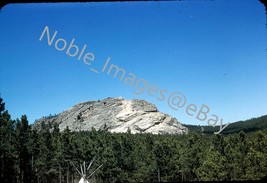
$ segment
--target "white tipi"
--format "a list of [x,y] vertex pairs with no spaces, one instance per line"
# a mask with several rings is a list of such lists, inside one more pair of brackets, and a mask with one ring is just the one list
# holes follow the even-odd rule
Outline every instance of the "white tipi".
[[87,175],[87,171],[89,174],[89,170],[95,158],[93,158],[89,164],[87,168],[86,169],[85,160],[82,165],[81,163],[80,166],[80,172],[79,169],[74,165],[75,164],[70,161],[71,163],[75,168],[81,176],[81,178],[78,183],[89,183],[89,179],[98,169],[102,167],[103,164],[102,164],[94,171],[88,176]]
[[90,182],[82,177],[78,183],[88,183]]

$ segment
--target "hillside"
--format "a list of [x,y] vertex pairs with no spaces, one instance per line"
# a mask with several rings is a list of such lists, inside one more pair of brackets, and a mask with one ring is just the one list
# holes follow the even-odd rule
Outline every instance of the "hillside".
[[[249,133],[250,132],[254,132],[260,130],[266,130],[267,128],[267,115],[266,115],[259,117],[250,119],[243,121],[234,122],[232,123],[220,133],[225,134],[229,134],[238,133],[242,131]],[[202,129],[204,129],[203,133],[206,134],[212,134],[217,131],[219,131],[219,126],[214,127],[210,126],[191,125],[182,124],[185,126],[192,132],[202,132],[201,128]]]
[[126,132],[129,130],[133,133],[143,133],[162,134],[166,133],[173,134],[188,134],[188,129],[180,124],[176,119],[167,114],[158,111],[156,106],[144,100],[126,100],[122,98],[105,98],[107,99],[96,101],[91,101],[80,103],[75,105],[69,109],[57,115],[51,116],[47,118],[42,118],[36,121],[33,126],[34,128],[39,129],[44,125],[49,126],[51,129],[55,124],[59,125],[60,132],[68,127],[72,131],[89,131],[93,128],[97,130],[105,130],[117,133]]
[[[67,128],[60,132],[58,124],[55,124],[52,131],[46,126],[41,125],[40,129],[32,129],[25,114],[18,120],[12,120],[7,110],[5,110],[5,105],[0,96],[0,163],[0,183],[29,183],[33,182],[46,183],[61,183],[65,182],[76,183],[82,178],[74,167],[84,162],[90,162],[95,158],[92,169],[102,166],[90,179],[90,183],[101,183],[112,182],[116,183],[129,182],[166,182],[241,181],[257,180],[264,183],[264,180],[260,180],[266,178],[267,166],[267,131],[259,131],[251,133],[241,132],[230,135],[217,134],[203,135],[193,132],[186,135],[174,134],[162,134],[154,135],[151,133],[111,133],[107,130],[75,131],[71,131]],[[61,114],[47,118],[45,119],[51,119]],[[262,117],[257,119],[261,121]]]

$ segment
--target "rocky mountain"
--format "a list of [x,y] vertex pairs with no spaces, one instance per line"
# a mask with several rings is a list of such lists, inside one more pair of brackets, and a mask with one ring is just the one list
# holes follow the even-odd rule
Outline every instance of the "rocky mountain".
[[57,115],[46,118],[42,118],[36,121],[33,126],[35,128],[40,129],[42,125],[47,125],[52,126],[57,123],[61,131],[68,127],[72,131],[84,131],[91,130],[93,126],[96,130],[103,129],[107,130],[111,132],[127,132],[128,129],[130,129],[132,133],[144,133],[161,134],[165,133],[174,134],[188,134],[188,129],[180,124],[177,119],[170,116],[170,115],[159,112],[155,105],[147,102],[148,101],[133,99],[135,100],[126,100],[122,98],[107,98],[101,101],[91,101],[80,103],[61,113]]

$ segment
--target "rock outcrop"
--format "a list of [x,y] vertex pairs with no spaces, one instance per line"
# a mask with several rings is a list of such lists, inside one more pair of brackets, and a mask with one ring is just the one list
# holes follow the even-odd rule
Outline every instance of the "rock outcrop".
[[97,130],[106,130],[117,133],[131,131],[131,133],[143,133],[162,134],[166,133],[173,134],[188,134],[188,129],[180,124],[176,119],[167,114],[159,112],[156,106],[143,100],[126,100],[122,98],[107,98],[101,101],[90,101],[78,104],[63,112],[57,115],[47,118],[42,118],[36,121],[33,126],[35,128],[40,129],[42,125],[47,124],[51,126],[56,123],[58,124],[61,131],[68,127],[72,131],[90,131],[93,127]]

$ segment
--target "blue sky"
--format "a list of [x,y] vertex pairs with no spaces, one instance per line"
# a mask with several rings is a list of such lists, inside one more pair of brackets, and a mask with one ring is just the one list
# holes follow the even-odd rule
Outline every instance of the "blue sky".
[[[72,3],[48,4],[10,4],[1,9],[0,16],[0,94],[6,103],[6,107],[14,119],[26,113],[31,123],[40,117],[61,112],[80,102],[120,96],[127,99],[139,98],[154,103],[160,111],[170,114],[183,123],[201,125],[207,125],[207,121],[200,121],[195,117],[203,103],[211,109],[207,115],[216,114],[219,118],[223,118],[224,123],[258,117],[267,113],[267,74],[265,12],[264,7],[259,1],[235,1],[194,1],[162,2]],[[118,78],[114,78],[101,70],[109,56],[110,64],[114,64],[126,71],[125,76],[132,72],[136,77],[136,82],[142,78],[148,83],[142,94],[134,85],[126,84]],[[60,38],[64,39],[68,46],[73,38],[80,51],[86,43],[86,50],[95,56],[90,66],[79,60],[66,54],[66,50],[60,51],[55,48],[55,41]],[[167,102],[168,94],[174,92],[182,92],[186,98],[185,106],[176,110],[171,109]],[[58,30],[54,43],[49,47],[46,37],[39,39],[46,25],[49,27],[50,37]],[[192,116],[187,115],[186,108],[190,103],[197,106],[196,113]],[[158,92],[151,96],[146,92],[151,84],[158,86]],[[162,90],[167,90],[165,101],[157,100]],[[90,68],[98,69],[99,73],[92,72]]]

